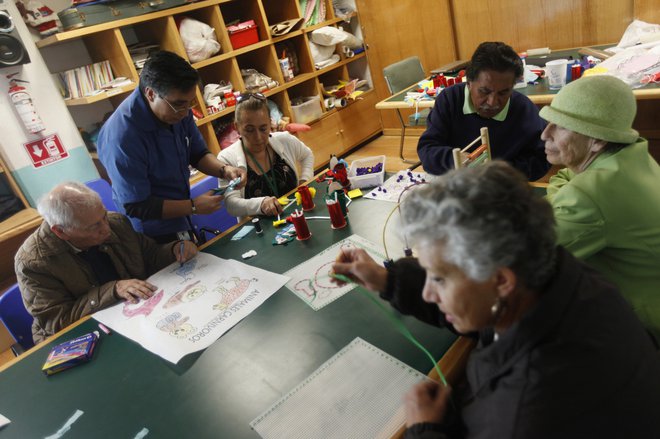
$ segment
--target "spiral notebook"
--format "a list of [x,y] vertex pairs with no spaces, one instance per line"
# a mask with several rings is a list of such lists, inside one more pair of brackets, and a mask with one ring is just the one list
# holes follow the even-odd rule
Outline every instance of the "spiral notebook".
[[348,345],[323,364],[306,379],[249,424],[263,439],[343,438],[389,438],[405,423],[402,398],[415,384],[429,378],[360,338],[356,338]]

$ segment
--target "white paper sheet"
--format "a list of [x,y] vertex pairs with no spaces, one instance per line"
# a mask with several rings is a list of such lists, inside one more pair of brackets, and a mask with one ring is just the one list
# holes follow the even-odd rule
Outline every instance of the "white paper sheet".
[[357,235],[352,235],[324,250],[315,256],[285,273],[291,279],[285,286],[315,310],[318,310],[355,288],[355,284],[348,284],[341,287],[332,282],[330,275],[332,265],[341,251],[341,247],[357,247],[365,249],[377,262],[385,259],[383,251],[381,247]]
[[7,418],[4,416],[0,414],[0,428],[4,427],[4,426],[9,424],[11,421]]
[[402,398],[414,385],[427,377],[360,338],[356,339],[331,358],[300,384],[249,424],[263,439],[286,439],[349,438],[359,439],[390,438],[404,423],[405,419],[402,407]]
[[433,177],[427,174],[406,170],[399,171],[387,180],[381,185],[363,196],[366,198],[397,203],[401,195],[406,188],[420,182],[427,182],[431,181]]
[[173,363],[178,362],[183,356],[206,348],[237,323],[249,314],[286,283],[287,277],[273,273],[233,260],[225,260],[206,253],[201,253],[180,267],[178,261],[147,279],[159,288],[150,299],[134,304],[123,302],[94,314],[94,318],[125,336],[137,342],[148,350]]

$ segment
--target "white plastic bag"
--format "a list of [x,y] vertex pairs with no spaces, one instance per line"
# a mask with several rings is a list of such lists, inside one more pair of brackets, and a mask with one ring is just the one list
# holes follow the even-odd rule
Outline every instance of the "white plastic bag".
[[213,28],[202,22],[189,18],[183,18],[180,23],[179,30],[183,43],[185,49],[189,59],[193,63],[205,60],[219,52],[221,47],[217,39]]
[[616,46],[619,48],[624,48],[631,47],[638,44],[642,44],[660,39],[660,25],[648,23],[640,20],[634,20],[627,28],[618,45]]

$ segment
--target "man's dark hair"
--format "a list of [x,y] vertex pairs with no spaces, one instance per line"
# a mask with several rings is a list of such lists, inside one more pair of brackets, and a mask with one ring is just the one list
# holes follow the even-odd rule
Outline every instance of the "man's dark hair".
[[140,90],[144,93],[145,87],[151,87],[159,96],[165,96],[173,89],[185,92],[189,91],[198,83],[199,79],[198,73],[186,60],[174,53],[166,51],[159,51],[150,55],[140,75]]
[[517,53],[508,45],[502,42],[483,42],[476,49],[467,68],[466,74],[468,81],[474,81],[478,78],[480,71],[491,70],[496,71],[500,73],[510,71],[514,73],[515,78],[522,77],[524,71],[522,63]]

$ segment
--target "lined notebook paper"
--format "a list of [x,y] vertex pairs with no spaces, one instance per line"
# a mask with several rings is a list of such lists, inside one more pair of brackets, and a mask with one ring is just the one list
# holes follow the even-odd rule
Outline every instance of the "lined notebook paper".
[[360,338],[357,338],[327,361],[299,385],[250,423],[251,427],[264,439],[344,438],[390,438],[405,422],[401,398],[415,385],[427,377]]

